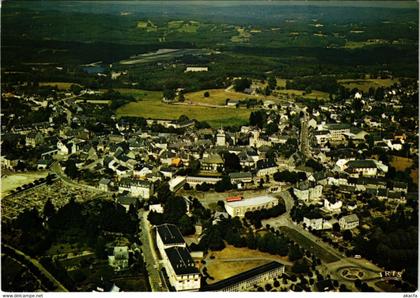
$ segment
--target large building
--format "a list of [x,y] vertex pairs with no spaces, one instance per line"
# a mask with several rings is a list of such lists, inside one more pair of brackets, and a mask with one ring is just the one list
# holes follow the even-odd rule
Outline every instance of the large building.
[[118,186],[119,193],[120,192],[128,191],[132,196],[139,196],[145,199],[149,199],[153,194],[154,188],[153,183],[143,180],[137,180],[126,178],[121,180]]
[[241,217],[245,216],[245,213],[249,211],[254,211],[258,210],[271,208],[278,205],[278,199],[274,197],[270,196],[260,196],[256,197],[247,199],[243,199],[235,201],[229,201],[225,202],[225,208],[228,214],[233,217],[237,216]]
[[184,240],[178,228],[172,224],[164,224],[156,227],[156,243],[169,279],[170,284],[174,287],[176,291],[199,291],[201,284],[201,275],[196,267]]

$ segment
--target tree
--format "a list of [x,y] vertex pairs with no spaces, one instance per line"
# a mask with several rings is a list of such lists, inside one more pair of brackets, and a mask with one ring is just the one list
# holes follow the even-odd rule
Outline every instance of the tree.
[[350,241],[352,240],[352,234],[350,230],[345,230],[343,233],[343,240]]
[[340,232],[340,227],[339,222],[338,224],[337,222],[333,224],[333,231],[336,232]]
[[293,264],[292,269],[293,272],[298,274],[301,273],[308,273],[309,271],[309,266],[307,262],[303,259],[299,259]]
[[206,98],[210,96],[210,94],[207,90],[205,93],[204,91],[204,97],[206,97]]
[[269,87],[272,91],[273,90],[276,88],[277,84],[276,78],[274,76],[270,76],[272,77],[269,77],[267,81],[268,85],[268,89]]
[[222,177],[222,180],[218,181],[215,185],[215,191],[218,192],[223,192],[227,190],[229,190],[233,188],[233,184],[232,186],[231,181],[229,177],[229,176],[226,175]]
[[240,160],[238,156],[234,153],[232,153],[226,152],[224,155],[224,165],[225,171],[229,173],[232,172],[237,172],[241,170]]
[[50,198],[46,201],[46,202],[43,209],[44,218],[48,218],[47,219],[55,215],[55,208]]
[[174,100],[176,95],[176,93],[174,89],[164,89],[163,92],[163,96],[165,100],[170,101]]
[[242,78],[234,80],[233,84],[234,90],[238,92],[242,92],[246,89],[250,87],[251,83],[252,83],[251,80],[250,80],[246,78]]
[[190,217],[185,214],[179,219],[178,224],[178,226],[183,236],[184,235],[190,235],[195,233],[195,228],[193,223]]
[[105,237],[99,236],[97,239],[95,246],[95,252],[97,257],[101,259],[105,259],[107,255],[106,253],[106,249],[105,244],[106,246],[106,242],[104,238]]

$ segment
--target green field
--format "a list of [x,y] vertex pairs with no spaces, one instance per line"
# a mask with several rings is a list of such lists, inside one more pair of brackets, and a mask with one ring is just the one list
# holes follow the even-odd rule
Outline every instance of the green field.
[[[243,100],[249,98],[253,98],[265,100],[273,100],[278,99],[274,96],[252,95],[233,91],[227,91],[224,89],[209,89],[205,90],[201,90],[196,92],[185,93],[185,99],[187,102],[190,101],[196,103],[200,103],[218,105],[225,105],[226,99],[237,100]],[[210,97],[204,97],[204,94],[206,91],[209,92]]]
[[302,247],[307,250],[308,250],[313,253],[324,262],[329,263],[334,262],[339,260],[338,258],[327,251],[317,244],[311,240],[307,238],[295,230],[287,227],[280,227],[280,230],[286,234],[289,238],[296,242]]
[[344,80],[338,80],[339,84],[349,89],[357,88],[358,89],[364,92],[368,92],[369,88],[371,87],[375,88],[382,87],[389,87],[393,85],[394,83],[398,82],[398,79],[346,79]]
[[250,110],[246,109],[224,108],[215,108],[199,106],[179,105],[168,104],[161,102],[162,93],[158,91],[150,91],[126,89],[117,89],[120,93],[133,95],[138,101],[129,103],[116,110],[117,117],[126,116],[135,116],[153,119],[177,119],[182,115],[186,115],[191,119],[195,119],[199,121],[205,121],[214,127],[236,125],[243,125],[247,123],[249,118]]

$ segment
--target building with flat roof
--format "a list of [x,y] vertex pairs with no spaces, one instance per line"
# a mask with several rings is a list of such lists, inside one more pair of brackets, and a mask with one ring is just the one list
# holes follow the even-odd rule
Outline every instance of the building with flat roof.
[[178,291],[199,291],[201,283],[201,278],[198,270],[195,266],[195,264],[187,248],[183,247],[174,246],[166,249],[163,258],[167,274],[170,282],[173,287]]
[[175,246],[179,246],[186,247],[186,244],[182,235],[177,227],[173,224],[161,224],[163,225],[156,226],[156,231],[157,235],[156,239],[158,248],[161,252],[162,251],[167,248]]
[[169,279],[170,284],[174,287],[176,291],[197,291],[200,289],[201,281],[201,276],[186,246],[185,240],[177,227],[172,224],[163,224],[156,227],[156,243],[164,266]]
[[278,199],[274,197],[265,195],[266,196],[260,196],[252,198],[235,201],[225,202],[225,208],[228,214],[233,217],[237,216],[241,217],[245,216],[245,213],[249,211],[254,211],[258,210],[271,208],[278,205]]

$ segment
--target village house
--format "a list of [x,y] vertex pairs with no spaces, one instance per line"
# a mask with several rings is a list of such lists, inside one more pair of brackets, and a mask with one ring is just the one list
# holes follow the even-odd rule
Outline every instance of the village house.
[[356,214],[352,214],[350,215],[344,216],[339,219],[339,223],[341,231],[342,230],[349,230],[354,228],[358,226],[359,224],[359,219]]
[[114,255],[108,256],[108,258],[109,266],[113,267],[115,271],[120,271],[128,269],[129,261],[129,255],[128,248],[127,246],[123,246],[121,247],[114,247],[113,254]]

